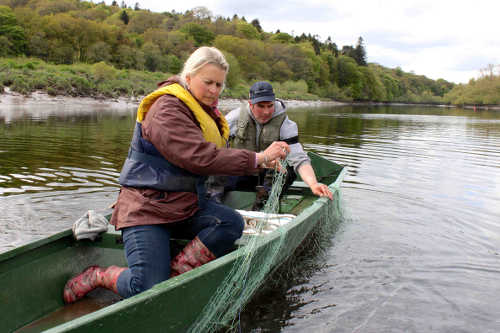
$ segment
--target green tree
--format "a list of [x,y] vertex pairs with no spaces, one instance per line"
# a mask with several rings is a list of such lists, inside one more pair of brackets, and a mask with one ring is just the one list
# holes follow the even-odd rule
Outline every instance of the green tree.
[[[64,63],[68,63],[69,55],[69,48],[73,49],[73,54],[71,63],[74,61],[86,61],[87,57],[88,48],[102,38],[106,38],[109,34],[108,27],[106,24],[102,24],[95,22],[72,16],[65,13],[41,17],[41,26],[44,38],[58,46],[66,48],[65,54]],[[57,53],[59,51],[53,50],[48,50],[53,53]],[[59,62],[54,57],[51,61]]]
[[386,100],[385,89],[383,84],[378,76],[375,71],[373,71],[371,67],[364,66],[360,66],[359,69],[361,76],[362,90],[359,99],[365,100],[376,101],[382,101]]
[[29,40],[28,47],[27,55],[40,58],[44,60],[48,60],[49,48],[45,34],[42,32],[37,32],[31,36]]
[[363,38],[359,37],[355,48],[352,55],[355,60],[356,60],[357,64],[361,66],[365,66],[367,65],[366,56],[366,51],[363,42]]
[[195,42],[195,46],[211,45],[215,37],[214,33],[208,30],[205,26],[192,22],[185,25],[181,28],[181,31],[186,33],[191,36],[192,36]]
[[47,0],[42,0],[37,3],[37,7],[39,15],[51,15],[73,11],[77,9],[75,2],[71,0],[59,0],[55,1]]
[[10,51],[12,47],[12,44],[7,37],[3,36],[0,35],[0,57],[6,57],[10,55],[9,53],[9,49]]
[[258,19],[255,19],[251,21],[251,24],[256,28],[259,33],[261,33],[263,30]]
[[209,21],[212,19],[213,15],[211,11],[207,8],[203,6],[198,6],[200,7],[196,7],[191,10],[193,14],[194,17],[201,21]]
[[52,62],[56,64],[73,64],[75,57],[75,53],[74,48],[67,44],[61,41],[57,40],[52,40],[49,42],[48,55],[48,61]]
[[328,36],[327,40],[325,41],[326,47],[335,57],[338,57],[338,49],[336,43],[333,42],[331,36]]
[[167,58],[167,71],[174,74],[180,72],[182,68],[182,63],[179,59],[179,58],[172,54],[168,54],[166,58]]
[[293,75],[293,72],[283,60],[280,60],[271,67],[271,80],[273,81],[282,82],[287,81],[291,79]]
[[216,37],[213,45],[221,50],[229,52],[235,56],[239,63],[243,74],[247,80],[251,79],[260,78],[264,79],[269,76],[270,66],[263,60],[266,58],[266,54],[263,42],[258,40],[249,40],[232,36],[224,35],[220,35]]
[[144,68],[145,61],[143,52],[126,45],[120,45],[114,55],[113,61],[119,69],[125,69],[138,69],[140,70]]
[[160,14],[147,11],[136,11],[130,13],[130,18],[129,23],[127,28],[129,32],[133,33],[142,34],[149,29],[158,27],[163,23],[164,16]]
[[293,36],[287,33],[280,32],[275,34],[271,37],[271,40],[287,44],[291,43],[293,40]]
[[168,67],[168,62],[166,57],[162,55],[160,48],[155,44],[150,42],[146,42],[142,48],[144,55],[144,65],[146,69],[152,72],[159,71],[166,72]]
[[223,52],[228,63],[229,63],[229,67],[230,69],[226,78],[226,83],[229,88],[235,87],[240,81],[241,79],[241,69],[238,61],[235,56],[228,52]]
[[342,47],[341,54],[347,56],[354,58],[354,47],[353,49],[352,45],[345,45]]
[[343,87],[355,84],[359,80],[360,76],[357,65],[354,59],[350,57],[346,56],[339,56],[337,63],[338,80],[337,82],[339,87]]
[[177,30],[168,33],[167,41],[166,46],[166,52],[174,55],[180,59],[184,58],[194,47],[195,42],[191,36],[186,33]]
[[312,44],[316,55],[319,55],[321,51],[321,44],[317,38],[315,36],[311,41]]
[[7,49],[2,51],[3,54],[8,55],[19,55],[24,53],[26,48],[26,39],[24,30],[18,23],[16,18],[11,8],[4,6],[0,6],[0,37],[3,37],[3,45],[7,45],[9,47]]
[[73,13],[72,16],[83,18],[92,21],[99,21],[101,22],[105,20],[110,14],[110,12],[105,8],[101,6],[99,6],[82,11],[78,11]]
[[107,62],[111,61],[112,57],[111,51],[111,46],[105,42],[101,41],[98,41],[90,46],[88,50],[87,59],[88,62],[92,63],[103,62]]
[[214,23],[212,24],[213,28],[213,32],[217,35],[235,35],[236,31],[236,26],[229,21],[222,17],[217,17]]
[[152,28],[146,31],[143,35],[144,41],[146,42],[150,42],[158,46],[159,47],[161,52],[166,54],[167,52],[168,54],[168,42],[169,32],[164,29]]
[[129,21],[129,17],[126,11],[127,10],[122,10],[121,14],[120,15],[120,20],[126,25],[128,25]]
[[237,34],[240,37],[248,39],[258,39],[260,35],[259,31],[251,24],[248,23],[243,21],[241,21],[236,24],[236,28]]

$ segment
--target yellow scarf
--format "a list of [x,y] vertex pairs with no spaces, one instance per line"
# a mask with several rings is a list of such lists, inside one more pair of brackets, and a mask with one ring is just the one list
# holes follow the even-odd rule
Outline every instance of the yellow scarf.
[[146,114],[157,99],[163,95],[167,94],[175,96],[185,103],[193,113],[200,125],[205,140],[216,144],[218,148],[225,147],[229,134],[229,127],[225,118],[222,114],[220,115],[222,134],[222,136],[214,119],[205,111],[191,94],[187,90],[177,83],[175,83],[170,85],[160,88],[150,94],[143,99],[140,104],[137,113],[137,122],[141,123],[144,119]]

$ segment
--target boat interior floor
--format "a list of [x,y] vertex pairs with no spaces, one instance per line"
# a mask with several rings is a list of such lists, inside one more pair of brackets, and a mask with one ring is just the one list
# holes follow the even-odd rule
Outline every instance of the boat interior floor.
[[66,305],[50,313],[45,316],[30,323],[13,332],[16,333],[34,333],[41,332],[54,327],[65,323],[90,313],[94,312],[117,302],[121,300],[121,297],[106,289],[98,288],[88,294],[80,300],[72,304]]

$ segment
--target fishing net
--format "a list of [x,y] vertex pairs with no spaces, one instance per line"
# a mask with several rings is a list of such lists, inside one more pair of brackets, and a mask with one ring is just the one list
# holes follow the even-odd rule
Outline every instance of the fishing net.
[[308,287],[313,276],[324,270],[330,270],[329,258],[331,249],[335,243],[335,235],[345,219],[342,202],[341,190],[334,192],[334,202],[329,207],[318,223],[293,254],[268,276],[265,281],[241,312],[239,332],[274,332],[279,331],[278,327],[289,326],[288,319],[296,316],[295,311],[302,307],[302,295],[307,292]]
[[[299,240],[290,238],[290,233],[285,232],[285,228],[276,228],[273,233],[267,236],[262,232],[268,225],[267,217],[258,221],[254,227],[260,236],[247,237],[246,245],[237,251],[244,251],[236,260],[231,269],[194,324],[190,327],[189,332],[217,332],[222,330],[229,331],[238,331],[240,314],[246,304],[265,280],[271,277],[272,269],[279,263],[287,259],[285,253],[288,251],[282,251],[287,242],[301,242],[310,230],[294,237],[303,237]],[[273,183],[269,196],[262,211],[270,217],[279,211],[280,196],[285,180],[286,174],[281,172],[274,172]],[[340,210],[338,200],[331,201],[326,199],[325,209],[320,210],[319,225],[328,225],[328,222],[333,220],[335,216]],[[285,159],[279,163],[282,170],[286,170],[289,161]],[[338,190],[334,189],[336,195]]]

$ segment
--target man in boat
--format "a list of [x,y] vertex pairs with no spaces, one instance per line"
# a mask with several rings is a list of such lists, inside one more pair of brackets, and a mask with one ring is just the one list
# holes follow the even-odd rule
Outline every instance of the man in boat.
[[[316,196],[325,196],[332,199],[333,195],[327,185],[318,182],[310,161],[298,139],[298,128],[296,123],[287,116],[285,102],[276,98],[271,84],[264,81],[258,81],[250,87],[248,103],[232,111],[226,116],[230,129],[230,143],[232,148],[251,150],[256,152],[263,151],[275,141],[282,141],[288,143],[290,150],[288,157],[289,166],[283,191],[296,179],[297,172]],[[263,169],[257,175],[249,176],[237,176],[229,177],[224,181],[217,179],[210,190],[215,197],[220,196],[223,191],[232,190],[247,190],[251,191],[257,189],[265,193],[261,194],[264,198],[270,193],[274,171],[271,169]],[[262,208],[262,197],[260,199],[254,207],[256,209]],[[221,192],[222,183],[226,184]]]

